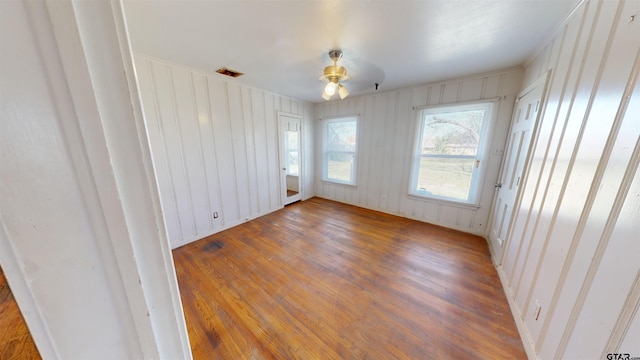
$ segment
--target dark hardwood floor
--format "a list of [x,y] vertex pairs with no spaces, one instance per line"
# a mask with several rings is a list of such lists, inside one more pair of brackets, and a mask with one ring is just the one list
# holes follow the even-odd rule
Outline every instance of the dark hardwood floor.
[[317,198],[312,198],[174,250],[174,258],[194,359],[527,359],[485,241],[479,237],[411,220]]
[[0,269],[0,359],[4,360],[33,359],[39,359],[41,358],[24,320],[20,312],[14,297],[8,285],[2,269]]

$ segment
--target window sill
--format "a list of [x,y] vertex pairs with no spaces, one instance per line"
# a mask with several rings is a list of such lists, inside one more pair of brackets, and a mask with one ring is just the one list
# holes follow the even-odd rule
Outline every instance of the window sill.
[[435,198],[423,196],[412,194],[407,194],[407,197],[414,200],[419,200],[425,202],[433,203],[437,204],[450,206],[465,209],[469,209],[476,210],[480,208],[479,204],[460,202],[449,200]]
[[357,186],[356,184],[352,184],[334,181],[323,179],[321,182],[328,185],[336,185],[343,186],[351,188],[357,188]]

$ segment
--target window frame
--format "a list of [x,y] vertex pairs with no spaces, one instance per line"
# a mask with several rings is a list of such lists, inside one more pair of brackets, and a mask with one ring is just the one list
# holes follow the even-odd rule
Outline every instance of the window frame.
[[[322,148],[322,181],[330,183],[357,187],[358,159],[358,155],[360,124],[360,115],[342,115],[340,116],[321,118]],[[329,151],[328,146],[328,125],[333,123],[346,122],[351,122],[354,121],[356,128],[355,134],[356,138],[355,146],[353,151]],[[353,158],[353,161],[351,169],[351,181],[343,181],[339,179],[329,178],[328,173],[328,161],[330,153],[345,154],[352,154]]]
[[[410,174],[408,188],[408,195],[412,197],[457,205],[479,207],[482,186],[484,181],[484,174],[487,167],[488,153],[492,135],[491,130],[494,126],[497,110],[497,99],[468,102],[441,104],[416,108],[415,134],[410,163]],[[476,155],[422,155],[422,148],[425,119],[427,115],[455,112],[475,109],[482,109],[486,111],[480,131]],[[462,158],[474,159],[480,163],[474,164],[469,187],[469,194],[466,200],[452,197],[436,195],[417,189],[420,166],[420,161],[423,157],[440,158]]]

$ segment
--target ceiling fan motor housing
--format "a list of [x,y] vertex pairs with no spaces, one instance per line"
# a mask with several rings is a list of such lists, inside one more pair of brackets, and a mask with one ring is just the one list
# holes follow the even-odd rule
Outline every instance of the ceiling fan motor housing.
[[341,59],[343,54],[341,50],[329,50],[329,56],[334,63],[335,64],[325,67],[324,71],[324,75],[330,82],[337,83],[341,80],[346,77],[347,73],[346,69],[342,66],[338,66],[337,61]]
[[343,54],[341,50],[333,50],[329,51],[329,56],[332,61],[336,62],[341,58]]
[[333,82],[337,82],[341,79],[345,77],[347,73],[346,69],[342,66],[338,66],[334,64],[334,65],[329,66],[325,67],[324,71],[324,75],[329,81]]

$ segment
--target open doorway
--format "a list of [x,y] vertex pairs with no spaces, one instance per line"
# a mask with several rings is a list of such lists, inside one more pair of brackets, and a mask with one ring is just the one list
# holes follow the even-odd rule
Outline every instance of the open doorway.
[[282,204],[287,205],[302,199],[302,167],[301,124],[301,116],[282,112],[278,112],[279,136],[279,144],[281,176],[281,184]]

